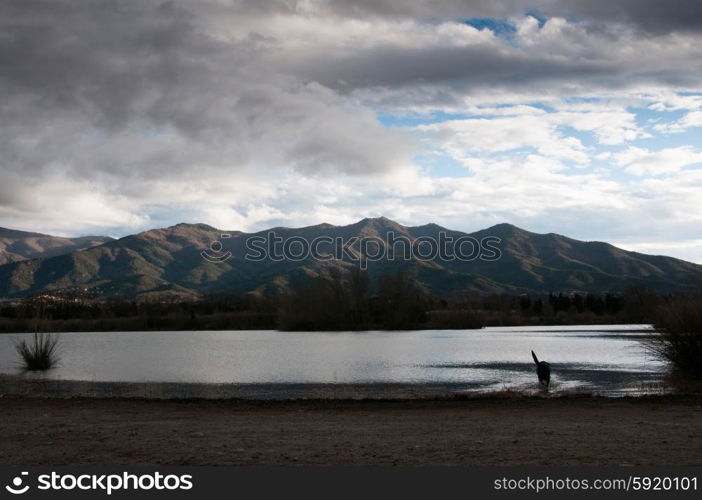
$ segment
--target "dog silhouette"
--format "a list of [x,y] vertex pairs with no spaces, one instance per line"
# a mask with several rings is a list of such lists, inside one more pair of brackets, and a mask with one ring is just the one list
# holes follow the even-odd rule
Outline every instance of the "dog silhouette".
[[539,360],[533,350],[531,352],[533,358],[536,365],[536,371],[538,378],[540,384],[545,384],[546,387],[549,387],[550,381],[550,366],[547,362]]

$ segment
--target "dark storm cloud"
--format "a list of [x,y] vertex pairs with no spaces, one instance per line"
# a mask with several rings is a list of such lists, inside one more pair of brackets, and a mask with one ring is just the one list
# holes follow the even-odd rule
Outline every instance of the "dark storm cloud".
[[556,15],[574,18],[579,20],[604,23],[618,22],[630,25],[650,33],[685,32],[689,31],[698,32],[702,31],[702,3],[697,0],[620,0],[616,1],[606,0],[595,0],[583,1],[572,0],[563,2],[544,2],[542,11],[546,15]]
[[[42,172],[53,167],[83,175],[107,175],[112,179],[122,171],[132,179],[171,175],[201,165],[233,169],[289,167],[308,173],[333,170],[360,173],[381,171],[409,162],[414,151],[398,133],[379,128],[372,111],[352,101],[365,89],[382,89],[392,101],[422,105],[449,103],[488,87],[514,92],[558,92],[558,88],[615,89],[632,85],[693,86],[700,83],[699,68],[689,64],[690,52],[672,50],[648,59],[619,50],[641,40],[605,27],[592,37],[584,26],[561,26],[549,39],[520,39],[521,47],[500,39],[453,40],[467,35],[451,25],[447,41],[434,34],[440,20],[523,14],[523,2],[464,1],[454,0],[391,2],[382,0],[233,2],[225,1],[40,1],[6,0],[0,3],[0,142],[3,169]],[[638,13],[633,2],[597,2],[555,3],[542,0],[535,2],[546,12],[564,13],[587,20],[613,19],[652,19],[655,15]],[[677,16],[650,5],[662,27],[676,26]],[[346,21],[353,16],[364,17],[365,32],[352,33],[358,26]],[[696,19],[690,6],[685,19]]]
[[[319,82],[342,93],[368,89],[394,89],[385,101],[408,105],[420,95],[411,88],[424,88],[417,105],[456,104],[467,96],[490,90],[529,94],[544,92],[555,95],[575,92],[584,94],[631,88],[670,87],[685,90],[696,89],[702,82],[702,68],[689,63],[701,55],[694,34],[673,38],[667,35],[643,36],[639,30],[606,23],[570,22],[560,19],[525,22],[524,14],[511,19],[515,26],[514,32],[489,39],[470,36],[459,29],[468,27],[460,23],[429,20],[424,24],[414,21],[417,33],[379,34],[375,42],[362,45],[332,45],[327,50],[287,51],[279,64],[292,74]],[[399,4],[352,2],[338,8],[341,13],[358,14],[353,8],[367,8],[384,15]],[[400,4],[419,19],[426,3]],[[431,12],[438,16],[447,4],[453,17],[460,8],[460,2],[447,2]],[[481,9],[472,2],[469,11],[485,15],[498,8],[496,3]],[[436,36],[422,38],[422,27],[436,26]],[[438,31],[447,26],[454,38],[441,39]],[[501,4],[506,13],[513,13],[508,4]],[[387,29],[387,20],[378,29]]]
[[406,1],[386,0],[330,0],[318,2],[327,8],[342,15],[348,15],[360,18],[369,16],[404,17],[426,20],[464,19],[474,17],[500,18],[523,15],[530,12],[537,13],[545,17],[557,16],[571,18],[584,22],[609,23],[624,23],[651,33],[665,33],[673,31],[702,31],[702,2],[695,0],[586,0],[533,0],[529,1],[507,0],[500,1],[480,0],[410,0]]
[[190,72],[200,70],[198,56],[217,54],[217,45],[199,35],[191,23],[192,16],[171,4],[96,1],[87,5],[82,2],[25,2],[16,0],[0,3],[0,74],[5,91],[33,98],[44,110],[51,108],[86,112],[106,126],[119,126],[129,119],[130,114],[138,110],[140,99],[153,88],[166,95],[173,89],[174,79],[186,69]]
[[[212,35],[212,18],[223,8],[248,15],[261,14],[250,2],[226,4],[215,2],[110,1],[72,2],[10,0],[0,3],[0,90],[4,96],[0,106],[0,145],[5,153],[2,161],[4,169],[44,170],[53,164],[85,176],[100,171],[113,176],[122,171],[131,178],[171,175],[195,165],[270,167],[298,167],[309,173],[329,169],[357,172],[384,170],[396,162],[408,161],[411,151],[395,133],[378,130],[378,143],[370,138],[367,148],[338,148],[345,134],[337,123],[347,121],[350,130],[375,128],[375,120],[371,114],[348,114],[335,94],[317,85],[296,80],[261,62],[267,49],[265,37],[255,33],[224,40]],[[303,131],[315,131],[306,137]]]
[[391,18],[406,17],[424,19],[449,19],[473,17],[501,17],[517,13],[521,15],[525,12],[519,6],[520,2],[511,0],[503,1],[479,0],[412,0],[408,1],[380,0],[354,0],[350,1],[340,0],[329,0],[328,2],[322,1],[318,3],[334,12],[344,15],[359,17],[377,15]]
[[[690,3],[669,12],[650,2],[561,2],[538,0],[527,4],[515,1],[408,0],[202,1],[171,0],[2,0],[0,12],[0,219],[79,217],[98,227],[106,219],[117,225],[144,218],[144,205],[179,203],[189,195],[192,203],[204,202],[217,186],[276,184],[286,173],[303,183],[335,175],[375,180],[400,170],[409,184],[418,168],[412,160],[423,145],[407,132],[380,126],[375,113],[389,102],[405,113],[418,107],[463,106],[469,98],[478,101],[481,92],[495,91],[506,99],[521,95],[596,95],[604,90],[648,87],[671,92],[700,85],[697,9]],[[503,36],[469,27],[464,20],[477,17],[506,19],[515,25],[514,33]],[[259,188],[235,195],[255,205]],[[300,197],[310,204],[314,185]],[[538,10],[540,22],[524,14]],[[552,19],[548,16],[568,16],[574,22]],[[219,199],[229,203],[228,191]]]
[[[539,55],[527,57],[523,54],[498,51],[493,47],[402,48],[388,46],[350,56],[330,57],[323,65],[316,61],[298,61],[295,70],[328,86],[337,88],[341,91],[362,87],[399,87],[431,84],[444,86],[450,90],[469,92],[474,89],[498,86],[505,88],[523,89],[539,83],[546,83],[554,80],[559,81],[598,80],[602,86],[621,86],[617,65],[606,61],[576,61],[551,58]],[[663,79],[671,75],[661,75]]]
[[[270,104],[279,103],[282,118],[298,119],[297,113],[279,94],[266,101],[265,88],[257,89],[257,82],[267,82],[269,92],[289,94],[299,103],[301,82],[317,82],[337,90],[379,86],[401,86],[429,83],[470,90],[471,86],[502,85],[510,88],[559,81],[616,87],[634,82],[689,85],[698,82],[694,68],[682,73],[661,60],[659,69],[639,60],[623,61],[586,53],[557,53],[519,51],[487,45],[469,46],[399,47],[383,41],[361,49],[350,45],[314,51],[288,49],[282,33],[245,32],[248,19],[264,20],[274,15],[310,17],[316,15],[322,24],[325,15],[406,17],[443,19],[523,15],[525,2],[507,1],[418,0],[403,2],[384,0],[229,2],[94,1],[90,2],[6,0],[0,4],[0,84],[8,102],[21,103],[25,121],[44,120],[49,112],[64,113],[67,119],[81,116],[100,128],[118,130],[135,123],[145,127],[172,127],[184,135],[214,138],[229,126],[255,128],[260,114],[271,115]],[[537,0],[534,4],[546,14],[568,15],[584,21],[623,20],[662,30],[696,25],[702,3],[674,0],[675,4],[647,1],[599,2],[556,2]],[[213,37],[211,27],[222,13],[236,27],[238,36],[225,40]],[[616,48],[621,41],[605,30],[599,37]],[[9,105],[2,111],[12,117],[18,106]],[[230,107],[235,117],[224,115],[222,106]]]

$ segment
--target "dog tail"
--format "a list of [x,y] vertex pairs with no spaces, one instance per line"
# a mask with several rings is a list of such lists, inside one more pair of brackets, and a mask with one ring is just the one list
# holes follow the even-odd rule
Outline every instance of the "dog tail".
[[532,349],[531,353],[535,363],[538,365],[539,365],[539,361],[536,355]]

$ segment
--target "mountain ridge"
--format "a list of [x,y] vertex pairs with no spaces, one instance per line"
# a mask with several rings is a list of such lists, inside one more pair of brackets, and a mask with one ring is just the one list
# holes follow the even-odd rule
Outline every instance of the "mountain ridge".
[[[182,223],[164,228],[157,228],[61,255],[9,263],[0,266],[0,298],[11,299],[39,293],[50,293],[78,288],[102,296],[150,297],[155,296],[196,297],[208,293],[281,293],[300,286],[335,268],[345,275],[358,263],[352,257],[365,255],[360,249],[338,259],[325,261],[308,257],[300,260],[264,258],[256,262],[245,258],[247,239],[278,232],[281,237],[296,237],[311,241],[320,236],[335,238],[376,238],[386,254],[390,256],[388,234],[392,232],[414,244],[418,238],[439,238],[441,233],[454,238],[474,238],[477,242],[488,236],[500,238],[501,259],[494,261],[476,259],[471,261],[411,258],[407,260],[388,258],[367,262],[369,277],[374,281],[383,275],[402,271],[413,277],[423,290],[439,296],[453,296],[472,293],[620,292],[631,286],[646,286],[661,292],[694,291],[702,289],[702,266],[679,259],[627,251],[602,241],[581,241],[554,233],[534,233],[504,222],[472,233],[451,230],[433,223],[416,226],[404,226],[384,217],[363,219],[350,225],[337,226],[326,223],[295,228],[273,228],[251,233],[223,230],[202,223]],[[221,262],[204,260],[201,252],[210,252],[214,258],[229,252],[232,256]],[[222,249],[212,245],[218,241]]]
[[96,246],[114,240],[110,237],[90,235],[70,238],[0,227],[0,265],[43,257],[52,257]]

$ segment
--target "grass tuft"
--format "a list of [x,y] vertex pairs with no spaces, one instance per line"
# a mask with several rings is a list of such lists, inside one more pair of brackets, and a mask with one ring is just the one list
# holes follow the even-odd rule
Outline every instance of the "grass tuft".
[[15,347],[21,359],[24,368],[29,371],[42,371],[50,369],[57,365],[59,361],[58,350],[59,340],[57,336],[52,334],[34,333],[32,340],[28,341],[24,339],[16,343]]

